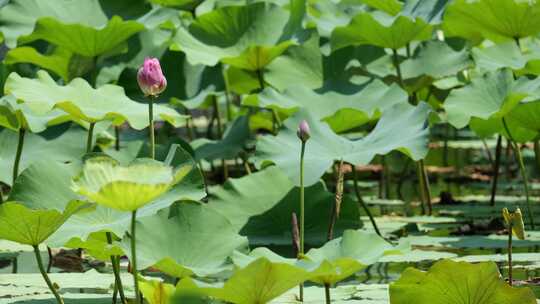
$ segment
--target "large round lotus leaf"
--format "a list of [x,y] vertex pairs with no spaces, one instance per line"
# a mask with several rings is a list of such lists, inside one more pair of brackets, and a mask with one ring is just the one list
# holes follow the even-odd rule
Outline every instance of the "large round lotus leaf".
[[415,50],[413,57],[402,62],[401,67],[403,78],[407,79],[422,76],[428,76],[434,79],[439,79],[450,76],[454,76],[460,71],[464,70],[472,65],[469,52],[465,47],[459,50],[455,50],[444,42],[438,41],[429,41],[418,46]]
[[485,48],[476,47],[472,49],[472,54],[478,70],[482,72],[493,71],[503,68],[509,68],[513,70],[523,70],[528,71],[534,62],[538,61],[539,55],[537,49],[530,49],[525,52],[521,51],[514,41],[508,41],[510,42],[496,44]]
[[0,30],[3,34],[7,45],[11,48],[16,46],[18,37],[31,34],[37,20],[42,17],[51,17],[67,24],[81,24],[90,27],[100,27],[107,23],[107,17],[101,8],[98,0],[93,0],[78,2],[67,0],[44,1],[38,0],[16,0],[3,7],[0,11]]
[[183,166],[175,172],[172,167],[166,165],[158,161],[147,159],[138,159],[127,166],[121,166],[118,162],[111,158],[107,157],[95,157],[86,161],[80,175],[74,178],[72,188],[77,193],[86,197],[92,201],[98,204],[121,211],[133,211],[154,200],[169,190],[189,173],[192,168],[190,165]]
[[[513,139],[517,142],[521,143],[525,143],[535,139],[539,133],[536,129],[536,123],[535,123],[529,125],[525,123],[534,119],[535,114],[534,112],[528,113],[521,113],[524,115],[517,115],[513,116],[514,110],[520,107],[519,104],[513,111],[506,115],[505,120],[507,126]],[[470,129],[473,130],[475,134],[482,138],[491,138],[498,134],[505,136],[506,138],[510,138],[501,118],[491,118],[486,120],[473,117],[469,124]]]
[[221,288],[211,287],[201,288],[200,290],[208,295],[231,303],[242,304],[252,304],[267,303],[276,298],[288,290],[307,280],[311,275],[301,268],[284,263],[274,263],[265,258],[259,258],[244,268],[236,271],[231,278],[228,279]]
[[359,2],[366,4],[371,7],[385,12],[391,15],[397,15],[401,10],[403,5],[404,4],[397,0],[360,0]]
[[24,44],[39,40],[44,40],[77,54],[88,57],[93,57],[108,53],[116,49],[130,37],[136,33],[144,29],[143,25],[135,21],[123,21],[119,16],[115,16],[103,27],[98,28],[86,26],[80,23],[68,24],[62,22],[54,18],[49,17],[39,18],[31,35],[21,36],[18,39],[19,44]]
[[93,67],[94,64],[92,60],[88,58],[84,59],[80,56],[74,54],[68,50],[57,47],[49,54],[40,54],[35,48],[28,46],[21,46],[8,51],[4,60],[5,64],[9,65],[21,63],[30,63],[39,67],[53,72],[62,78],[66,82],[74,78],[83,74]]
[[[205,205],[194,201],[185,201],[174,204],[168,209],[163,209],[153,216],[143,218],[137,222],[137,254],[140,270],[152,266],[172,276],[179,278],[192,275],[205,276],[220,272],[230,268],[226,263],[227,258],[232,255],[233,251],[247,246],[247,239],[239,235],[229,220],[219,213]],[[129,236],[124,239],[125,250],[129,253]]]
[[335,50],[349,46],[368,44],[385,48],[398,49],[403,47],[413,41],[419,41],[431,39],[432,26],[428,24],[423,20],[419,18],[413,19],[403,16],[391,16],[385,13],[376,11],[376,12],[367,12],[361,13],[354,17],[350,24],[344,27],[338,27],[332,33],[331,39],[332,49]]
[[311,129],[311,138],[307,141],[304,160],[305,176],[305,185],[311,185],[317,182],[327,169],[336,161],[342,160],[354,164],[367,164],[378,154],[383,155],[395,150],[402,152],[415,160],[424,158],[427,153],[427,130],[426,122],[431,108],[423,102],[416,107],[405,104],[396,105],[384,112],[375,128],[366,137],[356,140],[350,140],[334,133],[329,126],[315,119],[306,110],[301,110],[284,122],[285,128],[276,136],[267,135],[259,139],[257,146],[257,159],[259,163],[268,160],[273,162],[285,172],[295,184],[299,186],[299,167],[301,143],[297,136],[296,131],[300,122],[304,119],[308,121]]
[[17,43],[22,44],[28,43],[38,40],[44,40],[71,52],[88,57],[93,57],[119,50],[121,45],[132,35],[144,29],[143,25],[135,21],[123,21],[120,17],[116,16],[109,20],[101,8],[98,0],[91,0],[81,4],[66,0],[54,1],[47,1],[32,0],[28,1],[14,1],[0,11],[1,24],[0,29],[6,36],[6,41],[10,47],[15,47]]
[[517,80],[513,80],[513,76],[510,70],[505,69],[486,74],[478,78],[474,78],[470,84],[462,88],[452,90],[446,101],[443,105],[448,115],[448,122],[458,128],[462,128],[467,125],[472,117],[477,117],[482,119],[497,118],[501,118],[508,114],[520,101],[535,100],[540,97],[540,79],[530,80],[523,76]]
[[511,0],[481,0],[477,1],[461,0],[455,0],[447,7],[443,24],[444,31],[447,36],[460,36],[475,41],[481,41],[483,38],[498,42],[511,39],[532,36],[540,32],[540,3],[533,1]]
[[[78,197],[70,188],[72,177],[78,174],[81,169],[81,165],[77,163],[67,164],[49,161],[41,161],[35,163],[22,172],[17,179],[8,200],[21,201],[28,207],[36,209],[46,208],[50,209],[63,210],[68,202]],[[100,232],[107,231],[112,232],[121,237],[129,229],[131,217],[129,213],[114,210],[104,206],[97,205],[94,211],[75,214],[48,240],[51,245],[60,247],[70,241],[67,245],[74,246],[82,244],[86,247],[91,246],[94,252],[99,252],[99,248],[95,248],[97,238],[92,238],[92,242],[87,244],[83,242],[94,232]],[[177,200],[186,199],[199,200],[205,196],[201,173],[196,167],[193,161],[186,152],[179,153],[177,151],[171,164],[175,166],[192,166],[191,172],[181,181],[166,193],[138,210],[137,215],[138,219],[155,214],[159,210],[167,207]],[[101,242],[104,247],[106,242]],[[47,183],[42,182],[47,179]]]
[[435,0],[431,1],[415,0],[408,0],[402,9],[401,14],[413,18],[420,18],[427,22],[431,24],[438,24],[442,22],[442,18],[448,4],[451,0]]
[[[40,161],[47,160],[51,162],[71,162],[78,161],[85,152],[85,139],[88,133],[84,130],[79,128],[71,128],[58,134],[57,130],[47,130],[39,135],[27,132],[25,136],[24,143],[25,148],[23,150],[19,167],[20,172],[35,162]],[[0,181],[11,186],[14,160],[16,152],[18,139],[18,133],[12,131],[8,129],[4,129],[0,133],[0,164]]]
[[35,111],[38,109],[32,109],[23,103],[17,103],[16,99],[13,96],[9,95],[0,99],[0,126],[2,126],[12,130],[17,131],[22,128],[33,133],[38,133],[44,131],[47,127],[65,122],[71,120],[68,114],[56,109],[51,111],[49,109],[45,109],[42,111]]
[[510,286],[502,279],[496,264],[492,262],[484,262],[476,264],[472,264],[465,262],[456,262],[449,260],[443,260],[433,265],[427,273],[413,268],[406,269],[399,280],[390,285],[390,304],[459,304],[463,303],[480,304],[536,304],[536,297],[530,288],[514,288]]
[[309,20],[316,25],[318,33],[323,37],[329,38],[335,27],[347,25],[350,21],[357,13],[365,11],[365,7],[358,3],[348,1],[346,2],[342,1],[338,2],[330,1],[309,1],[308,6]]
[[[408,99],[406,93],[397,85],[386,86],[382,81],[376,80],[372,80],[356,87],[354,92],[343,93],[332,91],[327,91],[313,90],[300,86],[295,86],[280,92],[272,88],[268,88],[260,93],[243,102],[250,105],[255,104],[259,106],[267,108],[276,108],[282,112],[288,114],[300,108],[304,108],[311,114],[314,119],[321,120],[326,120],[334,131],[341,132],[357,127],[367,122],[396,104],[406,104]],[[343,119],[338,119],[340,113],[344,115]]]
[[375,263],[384,256],[388,254],[399,254],[399,249],[395,247],[374,233],[369,233],[358,230],[346,230],[342,237],[334,239],[326,243],[323,247],[316,249],[312,249],[306,254],[307,264],[312,263],[318,263],[319,265],[312,278],[309,280],[322,284],[334,284],[347,278],[363,268]]
[[[148,126],[148,112],[147,105],[135,102],[126,96],[123,88],[115,85],[105,85],[97,89],[92,88],[86,81],[80,78],[75,79],[65,86],[58,85],[46,71],[38,71],[38,79],[24,78],[13,72],[7,79],[4,90],[6,94],[11,94],[21,101],[27,104],[29,108],[38,112],[48,109],[58,108],[68,113],[77,121],[81,120],[92,123],[103,120],[110,120],[117,126],[127,121],[133,128],[140,130]],[[184,116],[172,109],[162,105],[154,105],[154,119],[166,121],[177,127],[184,122]]]
[[283,8],[269,3],[260,2],[242,6],[232,6],[222,7],[200,16],[186,29],[180,26],[174,39],[177,48],[186,53],[188,60],[193,64],[202,64],[210,66],[214,66],[220,61],[239,68],[255,71],[262,69],[294,43],[293,36],[300,28],[303,11],[298,5],[293,5],[293,9],[289,12]]
[[71,201],[62,213],[56,210],[36,209],[31,209],[20,203],[11,201],[0,204],[0,238],[28,245],[38,245],[46,240],[72,215],[89,206],[89,204],[79,201]]

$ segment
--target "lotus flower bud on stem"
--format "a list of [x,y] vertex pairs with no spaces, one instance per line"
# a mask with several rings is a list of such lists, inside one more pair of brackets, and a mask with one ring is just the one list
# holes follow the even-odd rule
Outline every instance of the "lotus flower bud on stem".
[[302,120],[299,125],[298,127],[297,134],[298,138],[303,142],[306,142],[310,137],[310,128],[308,123],[306,120]]
[[157,96],[164,91],[167,85],[167,81],[163,74],[158,58],[146,58],[143,64],[139,69],[137,75],[137,80],[140,88],[144,95],[153,97]]

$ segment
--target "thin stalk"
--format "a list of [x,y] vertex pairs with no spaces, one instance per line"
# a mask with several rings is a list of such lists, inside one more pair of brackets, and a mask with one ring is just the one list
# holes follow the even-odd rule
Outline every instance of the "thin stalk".
[[222,73],[224,80],[225,89],[226,107],[226,114],[227,120],[228,122],[232,121],[231,103],[230,92],[227,74],[225,70],[225,65],[222,65]]
[[492,154],[486,141],[482,138],[481,140],[483,144],[485,152],[489,162],[492,166],[493,169],[494,167],[494,159]]
[[512,286],[513,280],[512,260],[512,223],[509,223],[508,228],[508,268],[509,266],[508,275],[509,285]]
[[443,148],[443,165],[446,167],[448,167],[449,163],[449,154],[448,143],[449,133],[450,129],[449,124],[445,124],[445,134]]
[[326,304],[330,304],[331,303],[330,286],[329,284],[325,284],[324,286],[325,290],[325,302]]
[[422,175],[423,182],[422,180],[422,185],[424,189],[425,200],[427,203],[428,211],[428,215],[432,215],[432,202],[430,190],[429,185],[429,179],[425,165],[424,161],[423,159],[419,161],[420,170]]
[[420,192],[419,194],[421,205],[421,214],[424,215],[426,214],[425,206],[426,204],[425,199],[426,201],[425,189],[423,185],[423,181],[424,181],[421,167],[419,162],[416,162],[417,166],[416,170],[417,172],[417,176],[419,187]]
[[[222,139],[223,135],[223,133],[220,114],[219,109],[219,104],[215,95],[213,98],[214,117],[216,118],[217,126],[218,139]],[[228,167],[226,163],[225,159],[221,159],[222,168],[223,172],[223,180],[227,180],[228,178]]]
[[537,165],[537,169],[540,169],[540,139],[539,141],[538,139],[534,141],[534,145],[535,159]]
[[242,159],[243,164],[244,168],[245,169],[247,174],[250,175],[252,172],[248,161],[246,160],[248,159]]
[[12,260],[12,273],[14,273],[14,274],[18,272],[18,258],[16,257],[15,256]]
[[[127,302],[123,288],[123,285],[121,280],[119,264],[119,257],[117,256],[111,256],[111,260],[113,272],[115,279],[115,289],[117,289],[120,296],[121,302],[125,304]],[[106,236],[108,244],[112,245],[113,241],[112,237],[112,233],[108,232],[106,232]],[[113,300],[117,299],[114,295]]]
[[119,126],[115,126],[114,128],[115,132],[115,150],[118,151],[120,150],[120,128]]
[[361,196],[359,189],[358,182],[358,178],[355,166],[351,164],[353,173],[354,186],[354,190],[357,198],[358,203],[363,209],[369,218],[372,225],[376,233],[382,238],[384,238],[381,233],[371,212],[365,203]]
[[39,269],[47,285],[55,297],[58,303],[59,304],[64,304],[63,300],[54,286],[49,277],[44,267],[43,263],[38,246],[37,245],[33,245],[34,252],[38,266]]
[[93,135],[95,124],[96,123],[90,123],[88,131],[87,139],[86,152],[89,153],[92,151],[93,141]]
[[14,162],[13,170],[12,185],[13,186],[18,175],[19,168],[21,156],[22,154],[24,143],[25,134],[26,132],[24,128],[20,128],[19,131],[18,138],[18,142],[15,159]]
[[399,84],[403,89],[403,81],[399,60],[398,54],[396,49],[392,49],[393,55],[393,60],[394,66],[396,70],[397,76],[399,83]]
[[492,182],[491,195],[490,202],[491,206],[495,206],[495,200],[499,175],[501,158],[502,154],[502,137],[500,134],[497,139],[497,141],[495,153],[495,157],[493,169],[493,177]]
[[149,128],[150,148],[150,155],[152,159],[155,159],[155,139],[154,128],[153,109],[154,97],[150,96],[149,99],[148,110],[149,116]]
[[51,248],[48,246],[47,245],[48,261],[46,269],[46,272],[49,273],[50,273],[53,265],[53,256]]
[[[302,141],[301,145],[300,164],[300,228],[300,246],[299,255],[303,256],[304,252],[304,230],[305,216],[304,211],[305,213],[304,206],[304,158],[306,142]],[[303,301],[303,282],[300,285],[300,301]]]
[[527,208],[531,229],[534,230],[534,219],[532,211],[530,204],[528,181],[527,175],[520,148],[519,147],[513,138],[513,137],[504,118],[502,118],[503,125],[509,137],[511,147],[513,148],[517,162],[518,162],[523,181],[524,191],[525,191]]
[[136,245],[136,216],[137,210],[132,211],[131,222],[131,268],[133,276],[134,282],[135,299],[134,303],[139,304],[140,304],[139,286],[137,276],[137,268]]
[[335,175],[336,176],[335,199],[331,212],[330,217],[329,225],[327,233],[327,240],[329,241],[333,239],[334,228],[337,220],[339,216],[340,208],[342,202],[343,196],[344,181],[343,162],[343,158],[339,163],[337,171]]

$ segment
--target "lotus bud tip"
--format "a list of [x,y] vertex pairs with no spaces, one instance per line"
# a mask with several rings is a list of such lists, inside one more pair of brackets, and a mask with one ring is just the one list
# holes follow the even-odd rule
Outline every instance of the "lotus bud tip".
[[303,142],[306,142],[310,137],[310,128],[308,123],[306,120],[302,120],[299,125],[298,127],[297,134],[298,138]]

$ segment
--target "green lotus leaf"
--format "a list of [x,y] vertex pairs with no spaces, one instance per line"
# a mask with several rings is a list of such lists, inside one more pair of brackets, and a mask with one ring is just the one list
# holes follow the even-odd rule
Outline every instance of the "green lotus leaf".
[[88,57],[95,57],[112,51],[116,49],[130,37],[136,33],[144,29],[143,25],[135,21],[123,21],[119,16],[114,16],[103,28],[95,28],[80,24],[67,24],[51,17],[46,17],[38,19],[35,25],[34,31],[29,35],[18,37],[18,44],[24,44],[39,40],[44,40],[78,54]]
[[267,88],[261,93],[251,96],[249,100],[243,102],[248,105],[257,105],[263,107],[276,109],[288,115],[300,108],[304,108],[311,114],[314,119],[321,120],[325,120],[335,132],[342,132],[359,126],[377,117],[383,112],[397,104],[406,104],[408,99],[406,93],[397,85],[386,86],[382,81],[376,80],[371,80],[356,87],[354,92],[343,93],[332,91],[327,91],[313,90],[300,86],[296,86],[281,92],[271,88]]
[[141,292],[148,303],[149,304],[169,304],[171,298],[174,294],[176,289],[174,285],[168,284],[160,280],[140,280],[139,283]]
[[244,304],[268,303],[272,299],[276,298],[288,290],[307,280],[311,275],[301,268],[284,263],[274,263],[265,258],[260,258],[243,268],[236,271],[231,278],[228,279],[221,288],[211,287],[201,288],[201,291],[208,295],[231,303]]
[[[195,275],[202,277],[218,273],[231,268],[226,262],[228,257],[232,255],[233,251],[247,246],[247,239],[239,235],[234,227],[228,219],[213,209],[196,201],[182,201],[174,204],[168,209],[160,210],[156,215],[143,218],[137,222],[137,254],[140,270],[152,266],[174,277],[180,278]],[[129,253],[129,236],[124,238],[124,246]],[[171,242],[172,239],[181,239],[181,242]]]
[[351,1],[342,1],[338,2],[321,0],[323,1],[307,1],[308,8],[307,12],[309,13],[308,18],[317,28],[318,33],[323,37],[329,38],[334,28],[341,26],[346,26],[357,13],[365,11],[365,7],[358,3]]
[[378,154],[383,155],[393,150],[397,150],[404,153],[415,160],[422,159],[427,154],[427,134],[426,123],[430,109],[424,102],[415,107],[405,104],[398,104],[385,111],[374,129],[366,136],[357,140],[352,140],[339,136],[332,131],[329,126],[315,119],[306,110],[301,110],[284,122],[285,128],[276,136],[269,135],[261,137],[257,144],[257,158],[259,165],[267,160],[273,162],[284,171],[295,184],[299,185],[299,164],[301,144],[296,134],[297,128],[301,120],[306,119],[311,127],[311,137],[306,144],[306,150],[304,160],[305,176],[304,185],[311,185],[317,182],[324,173],[334,162],[342,159],[347,162],[354,164],[367,164]]
[[221,61],[236,67],[253,71],[262,69],[284,52],[287,48],[296,43],[292,39],[294,33],[300,29],[300,24],[295,20],[303,16],[303,10],[295,9],[290,12],[280,7],[269,3],[260,2],[241,6],[230,6],[222,7],[200,16],[186,29],[180,26],[174,39],[176,45],[172,48],[184,51],[191,64],[201,64],[213,66]]
[[538,99],[540,81],[536,80],[529,80],[525,77],[522,77],[517,80],[513,80],[513,76],[510,70],[505,69],[487,73],[481,77],[473,78],[471,84],[459,89],[452,90],[450,94],[443,105],[448,115],[448,121],[457,128],[461,128],[467,125],[472,117],[484,119],[495,118],[502,118],[516,106],[521,101],[525,101],[532,98],[534,100]]
[[46,110],[37,112],[24,103],[17,103],[16,99],[13,96],[9,95],[0,99],[0,126],[16,131],[24,129],[34,133],[38,133],[44,131],[47,127],[62,123],[70,120],[69,115],[62,111],[55,109],[50,111]]
[[480,47],[476,47],[471,50],[478,70],[482,72],[493,71],[503,68],[509,68],[513,70],[516,75],[523,75],[528,74],[539,75],[538,65],[540,64],[540,47],[535,43],[524,43],[525,45],[522,49],[513,41],[508,42],[500,43],[482,48]]
[[420,18],[427,22],[431,24],[439,24],[442,22],[442,18],[447,6],[451,0],[436,0],[432,1],[412,0],[407,0],[402,9],[401,14],[413,18]]
[[33,0],[16,0],[9,3],[0,10],[0,30],[3,34],[7,45],[11,48],[17,47],[17,38],[31,34],[38,19],[44,17],[54,18],[58,21],[68,24],[81,24],[90,27],[97,28],[106,24],[108,19],[102,9],[98,0],[90,0],[79,3],[68,0],[47,1]]
[[[126,121],[134,128],[139,130],[145,128],[148,124],[147,106],[136,102],[126,97],[123,88],[113,85],[105,85],[97,89],[92,88],[86,81],[80,78],[75,79],[65,86],[59,86],[46,71],[38,71],[38,79],[24,78],[15,73],[10,74],[5,85],[5,93],[10,94],[27,104],[29,108],[38,112],[58,108],[70,114],[74,120],[81,120],[86,122],[93,123],[103,120],[111,120],[116,126]],[[184,121],[184,117],[171,108],[161,105],[154,105],[154,119],[166,121],[177,127]]]
[[[81,169],[79,162],[64,163],[42,160],[31,165],[19,175],[9,196],[9,200],[23,201],[27,206],[37,209],[52,209],[63,210],[68,202],[79,197],[70,188],[73,177],[80,173]],[[96,247],[97,243],[93,241],[97,239],[91,235],[95,232],[112,232],[120,237],[129,229],[131,218],[130,213],[118,211],[104,206],[97,205],[94,211],[77,214],[73,216],[49,239],[49,243],[58,247],[66,245],[69,247],[80,248],[75,246],[83,244],[82,248],[90,246],[91,252],[105,251],[105,246],[101,249]],[[185,199],[197,200],[202,199],[205,195],[201,173],[188,153],[179,149],[170,164],[179,167],[192,166],[191,172],[168,192],[138,210],[137,215],[139,219],[153,215],[159,210],[168,207],[175,201]],[[41,182],[46,179],[51,184]],[[103,236],[98,236],[98,241]],[[84,241],[92,241],[88,244]]]
[[71,201],[62,213],[56,210],[36,209],[32,209],[19,202],[9,201],[0,205],[0,238],[23,244],[36,246],[46,241],[55,231],[59,229],[62,224],[67,221],[69,217],[85,208],[90,204],[79,201]]
[[432,26],[428,24],[423,20],[419,18],[413,19],[403,16],[390,16],[385,13],[376,11],[370,13],[366,12],[358,14],[347,26],[336,28],[332,33],[331,40],[332,50],[336,50],[347,46],[368,44],[385,48],[398,49],[403,47],[413,41],[421,41],[431,39]]
[[[75,57],[73,53],[65,49],[57,48],[50,54],[45,55],[40,53],[32,47],[26,46],[22,46],[9,50],[4,61],[6,64],[10,65],[20,63],[30,63],[42,68],[53,72],[61,77],[66,82],[75,77],[81,75],[74,75],[75,70],[70,65],[71,62],[76,62],[71,60]],[[95,63],[91,62],[92,66]]]
[[525,37],[532,36],[540,32],[540,3],[536,2],[516,0],[481,0],[477,1],[457,0],[448,5],[446,10],[443,24],[443,28],[447,36],[458,36],[466,38],[476,42],[487,39],[497,42]]
[[467,49],[455,50],[448,45],[447,43],[439,41],[429,41],[417,47],[413,57],[402,62],[401,65],[402,74],[405,79],[418,77],[423,75],[428,76],[434,79],[440,79],[449,76],[454,76],[459,72],[466,69],[472,65],[472,61],[469,59],[470,55]]
[[[19,167],[20,172],[35,162],[45,160],[51,162],[77,162],[86,150],[84,139],[87,135],[86,131],[80,128],[72,128],[65,130],[51,129],[38,134],[30,133],[26,133],[24,140],[25,147],[32,147],[23,150]],[[12,177],[14,158],[16,153],[18,138],[18,133],[12,131],[8,129],[4,129],[0,133],[0,165],[0,181],[8,185],[12,184]]]
[[494,262],[484,262],[476,264],[472,264],[465,262],[456,262],[449,260],[443,260],[436,263],[426,272],[411,268],[405,270],[398,281],[390,285],[390,304],[397,304],[443,304],[463,303],[464,299],[468,299],[468,303],[475,304],[536,304],[536,297],[530,288],[514,288],[510,286],[502,279],[497,266]]
[[309,261],[319,264],[318,268],[314,271],[314,275],[310,280],[320,284],[328,284],[332,285],[343,280],[352,275],[356,272],[370,265],[375,263],[384,256],[390,254],[399,254],[400,250],[387,242],[375,233],[369,233],[358,230],[346,230],[340,238],[333,239],[320,248],[311,250],[307,252],[306,257]]
[[[520,115],[512,116],[513,110],[509,114],[505,116],[505,121],[512,137],[516,142],[523,143],[533,140],[538,134],[535,129],[535,124],[527,125],[523,122],[528,121],[534,118],[534,113],[523,113],[528,117],[524,117],[524,121],[519,120]],[[508,134],[501,118],[491,118],[486,120],[473,117],[469,123],[469,127],[473,130],[475,134],[482,138],[491,138],[498,134],[505,136],[506,138],[510,138],[509,134]],[[518,104],[515,109],[521,106]]]
[[176,184],[182,180],[192,169],[191,165],[186,165],[174,171],[173,168],[165,165],[161,162],[149,159],[137,159],[129,165],[125,167],[120,165],[117,161],[108,157],[95,157],[86,161],[83,167],[81,174],[73,179],[72,190],[98,204],[121,211],[134,211],[156,199],[172,188]]
[[237,158],[240,152],[245,150],[247,143],[251,137],[248,118],[247,116],[241,116],[234,120],[227,130],[225,132],[221,140],[217,140],[199,139],[191,143],[195,150],[195,156],[196,160],[230,159]]
[[[290,224],[292,211],[299,214],[298,203],[299,191],[279,168],[273,166],[241,178],[231,178],[222,186],[216,186],[209,189],[209,206],[229,219],[237,231],[248,237],[251,245],[289,245],[291,240],[291,231]],[[312,186],[305,189],[306,204],[305,209],[306,222],[305,240],[306,244],[317,246],[325,242],[333,203],[335,199],[334,194],[328,191],[323,183],[319,182]],[[357,205],[346,195],[342,203],[342,214],[336,222],[334,229],[334,235],[339,236],[346,229],[357,229],[361,227]],[[256,187],[257,191],[253,191]]]
[[298,86],[304,86],[310,88],[320,88],[323,84],[323,59],[319,45],[320,37],[314,29],[307,40],[302,45],[294,45],[288,48],[285,52],[270,63],[266,68],[263,75],[265,81],[273,87],[280,90],[290,87],[292,82]]
[[[527,130],[532,131],[536,136],[540,131],[540,122],[537,120],[540,119],[540,101],[533,101],[531,102],[524,102],[517,105],[507,116],[507,121],[509,125],[516,125]],[[515,134],[511,128],[512,135]]]

